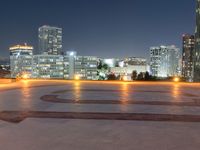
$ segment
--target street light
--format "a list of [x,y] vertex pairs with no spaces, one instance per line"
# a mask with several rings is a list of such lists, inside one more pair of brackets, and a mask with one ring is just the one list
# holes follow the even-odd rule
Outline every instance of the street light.
[[128,81],[128,77],[127,76],[123,76],[123,81]]
[[79,75],[75,75],[74,78],[76,80],[80,80],[80,76]]
[[180,80],[180,78],[178,77],[174,77],[173,81],[175,82],[179,82]]

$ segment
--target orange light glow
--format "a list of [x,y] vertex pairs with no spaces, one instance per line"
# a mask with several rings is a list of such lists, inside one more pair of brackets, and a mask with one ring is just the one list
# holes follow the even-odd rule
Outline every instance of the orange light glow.
[[80,76],[79,75],[75,75],[74,78],[76,80],[80,80]]
[[17,46],[10,47],[9,50],[14,50],[18,49],[27,50],[33,50],[33,47],[32,46],[22,45],[15,45]]
[[127,76],[123,76],[123,81],[128,81],[128,77]]
[[124,82],[121,86],[121,91],[122,89],[121,96],[121,101],[123,104],[127,104],[126,103],[129,99],[129,83],[128,82]]
[[24,72],[20,75],[19,75],[17,79],[19,80],[22,79],[26,80],[31,78],[31,74],[26,72]]
[[25,75],[22,75],[23,80],[24,79],[28,79],[28,75],[27,74],[23,74]]
[[74,83],[74,87],[75,91],[74,95],[75,101],[80,101],[81,99],[81,83],[78,81]]
[[180,80],[180,78],[176,77],[172,80],[174,80],[174,82],[179,82]]

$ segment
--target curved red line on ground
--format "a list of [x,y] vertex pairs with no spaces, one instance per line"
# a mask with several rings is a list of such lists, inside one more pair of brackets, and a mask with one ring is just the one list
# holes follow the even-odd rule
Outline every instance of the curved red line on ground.
[[200,107],[200,101],[195,100],[191,102],[180,102],[162,101],[150,101],[132,100],[123,101],[117,100],[79,100],[79,101],[71,99],[64,99],[58,98],[58,95],[45,95],[40,98],[40,99],[47,102],[56,103],[60,103],[77,104],[121,104],[126,105],[130,104],[145,105],[156,105],[173,106],[193,106]]

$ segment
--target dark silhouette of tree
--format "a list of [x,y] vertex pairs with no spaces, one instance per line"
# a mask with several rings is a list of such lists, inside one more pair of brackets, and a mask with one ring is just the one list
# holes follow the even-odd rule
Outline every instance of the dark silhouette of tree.
[[116,75],[116,80],[120,80],[121,78],[121,76],[119,74],[117,77]]
[[115,67],[119,67],[119,64],[117,63],[116,62]]
[[107,64],[103,64],[102,68],[106,70],[108,70],[108,68],[109,68]]
[[97,69],[101,70],[99,69],[102,69],[103,65],[102,66],[102,61],[100,60],[98,65],[97,68]]
[[149,72],[147,72],[149,71],[145,72],[145,78],[144,76],[145,80],[149,81],[147,80],[151,80],[151,78]]
[[136,80],[137,78],[137,71],[133,70],[135,71],[133,71],[131,76],[132,80]]
[[138,80],[144,80],[144,73],[140,72],[137,77]]
[[116,78],[115,74],[112,73],[107,75],[107,80],[117,80],[117,76]]

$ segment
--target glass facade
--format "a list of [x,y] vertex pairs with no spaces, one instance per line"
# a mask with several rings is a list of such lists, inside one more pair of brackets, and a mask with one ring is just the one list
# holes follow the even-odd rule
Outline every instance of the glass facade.
[[81,79],[92,80],[96,80],[97,78],[97,71],[98,59],[97,57],[89,56],[77,56],[75,60],[75,74],[80,76]]
[[66,77],[64,78],[70,79],[74,79],[75,73],[75,62],[77,55],[78,54],[74,51],[67,51],[65,56],[64,57],[64,61],[65,67]]
[[[17,51],[13,53],[16,55],[11,55],[11,72],[12,78],[15,78],[25,72],[29,74],[30,74],[30,78],[49,79],[75,79],[76,76],[79,76],[80,79],[91,80],[96,80],[97,78],[97,67],[98,61],[97,57],[89,56],[76,56],[76,52],[69,52],[68,51],[66,55],[32,55],[32,51],[27,55],[18,55]],[[21,53],[21,50],[17,50],[20,51]],[[22,50],[25,51],[27,50]]]
[[24,73],[31,75],[32,73],[32,61],[33,51],[33,47],[31,46],[27,46],[26,44],[24,45],[18,45],[10,47],[10,60],[11,74],[11,78],[14,78],[19,77]]
[[39,36],[38,34],[39,42],[39,52],[36,52],[36,54],[42,54],[57,55],[61,55],[62,53],[62,28],[53,27],[49,26],[43,26],[39,28]]
[[186,80],[187,81],[192,81],[193,75],[193,56],[195,44],[194,35],[185,34],[184,36],[183,34],[183,43],[182,60],[182,75]]
[[180,69],[179,60],[180,56],[179,51],[179,49],[174,46],[162,46],[158,47],[154,47],[150,48],[150,71],[153,76],[162,77],[164,77],[177,76]]
[[61,55],[34,55],[33,58],[33,65],[32,78],[37,78],[54,79],[63,79],[64,77],[64,67],[63,56]]
[[194,67],[193,80],[195,82],[200,82],[200,0],[196,0],[196,23],[195,38],[195,50],[193,54],[194,58],[193,63],[194,63]]

